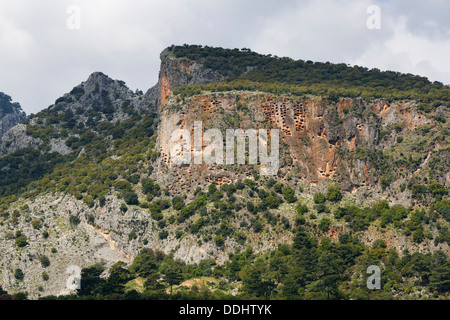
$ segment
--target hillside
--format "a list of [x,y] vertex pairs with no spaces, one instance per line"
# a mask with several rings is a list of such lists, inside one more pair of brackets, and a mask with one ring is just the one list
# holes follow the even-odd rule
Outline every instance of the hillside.
[[[221,298],[358,299],[395,298],[401,299],[448,298],[450,269],[450,202],[447,191],[450,185],[448,119],[449,87],[417,76],[325,63],[315,63],[257,54],[247,49],[236,50],[186,45],[169,47],[161,53],[161,67],[158,83],[145,93],[131,91],[124,82],[97,72],[47,108],[7,133],[0,141],[0,234],[4,240],[0,245],[0,286],[9,293],[34,299],[76,293],[67,289],[68,268],[75,265],[83,270],[79,297],[101,299],[114,296],[120,298]],[[194,121],[201,121],[204,129],[280,129],[279,169],[277,175],[263,176],[260,164],[229,165],[193,164],[175,166],[171,157],[171,134],[178,129],[193,130]],[[382,270],[382,289],[371,291],[365,285],[368,265],[378,265]]]

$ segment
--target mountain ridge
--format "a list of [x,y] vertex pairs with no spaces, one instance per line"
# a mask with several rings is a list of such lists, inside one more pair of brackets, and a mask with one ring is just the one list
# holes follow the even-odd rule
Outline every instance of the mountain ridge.
[[[274,79],[280,67],[296,63],[287,59],[266,57],[274,69],[256,70],[259,56],[246,50],[213,49],[195,46],[168,47],[161,54],[161,67],[158,83],[143,94],[131,91],[123,81],[111,79],[102,72],[95,72],[48,108],[34,115],[5,135],[0,144],[0,232],[6,239],[0,247],[3,278],[0,285],[9,292],[28,291],[31,298],[67,294],[65,270],[73,264],[95,273],[97,263],[104,263],[103,277],[122,272],[139,275],[139,264],[130,269],[120,266],[120,260],[130,267],[140,259],[150,259],[162,274],[167,266],[184,269],[185,279],[201,274],[227,278],[227,293],[243,290],[246,297],[263,297],[267,293],[251,289],[249,274],[264,274],[279,286],[283,295],[311,297],[321,293],[322,273],[330,272],[343,280],[335,282],[341,293],[355,298],[365,286],[355,288],[345,279],[361,279],[358,271],[370,261],[390,264],[392,251],[406,264],[410,253],[449,256],[450,226],[448,191],[450,184],[448,153],[448,110],[445,87],[435,84],[433,93],[416,88],[407,94],[438,99],[425,101],[372,97],[372,92],[356,90],[357,96],[344,96],[348,89],[326,81],[323,87]],[[170,135],[176,129],[191,129],[194,121],[203,121],[204,128],[230,129],[280,128],[280,175],[272,177],[261,176],[259,165],[230,166],[192,165],[177,167],[170,163]],[[325,257],[337,253],[349,253],[335,270],[297,270],[290,259],[303,266],[302,254],[321,268]],[[397,280],[396,285],[383,290],[383,294],[404,297],[408,283]],[[275,261],[274,257],[282,257],[288,274],[276,272],[261,261]],[[142,273],[148,280],[147,290],[153,291],[164,285],[148,276],[148,270]],[[199,61],[176,55],[173,50],[189,54],[202,56]],[[229,58],[238,69],[234,69],[220,63]],[[18,268],[25,274],[21,280],[15,276]],[[119,293],[125,295],[122,283],[116,287]],[[164,293],[155,290],[157,297],[167,297]],[[235,283],[244,283],[241,289],[233,287]],[[447,290],[440,288],[439,294],[446,295]],[[52,281],[45,280],[44,271]],[[407,272],[401,275],[410,280]]]

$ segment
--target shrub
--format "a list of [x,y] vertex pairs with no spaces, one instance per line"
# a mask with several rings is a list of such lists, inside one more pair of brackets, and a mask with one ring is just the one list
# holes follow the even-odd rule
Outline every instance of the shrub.
[[434,197],[437,197],[442,196],[447,194],[447,191],[444,186],[435,180],[430,180],[428,184],[428,191],[431,192]]
[[326,211],[326,209],[327,209],[325,204],[323,203],[318,203],[317,205],[316,203],[315,209],[316,209],[318,213],[322,213]]
[[71,225],[78,225],[81,221],[79,217],[75,215],[71,215],[69,218],[69,221]]
[[323,232],[324,232],[328,231],[329,227],[331,224],[331,220],[327,218],[323,218],[319,223],[318,228]]
[[174,196],[172,200],[172,205],[175,210],[182,210],[180,209],[184,207],[184,200],[183,198],[179,196]]
[[317,193],[315,193],[313,199],[316,204],[320,204],[325,202],[326,200],[325,195],[323,193],[319,192]]
[[183,236],[184,232],[180,230],[177,230],[175,233],[175,238],[178,239],[179,239]]
[[93,199],[90,195],[83,197],[83,200],[89,208],[90,208],[94,207],[95,203]]
[[421,243],[424,239],[424,234],[422,229],[418,229],[414,231],[412,235],[413,237],[414,242],[419,243]]
[[394,179],[392,175],[384,175],[380,180],[380,184],[383,189],[385,189],[390,186],[390,185]]
[[137,205],[139,204],[138,195],[133,191],[125,191],[123,194],[123,198],[126,203],[126,204],[131,205]]
[[49,266],[50,265],[50,261],[48,257],[44,255],[42,256],[40,256],[39,260],[41,263],[41,264],[44,268]]
[[164,216],[163,215],[161,211],[161,207],[157,204],[153,202],[154,203],[151,203],[149,207],[151,214],[152,219],[158,221],[162,220]]
[[128,238],[129,238],[130,241],[136,239],[137,239],[137,235],[135,231],[133,229],[129,234]]
[[27,239],[27,237],[25,236],[20,236],[16,238],[15,242],[18,247],[24,247],[28,244]]
[[345,208],[340,207],[336,208],[333,212],[334,218],[339,219],[345,216],[347,212],[346,212]]
[[141,184],[143,189],[143,193],[146,194],[150,194],[154,196],[160,196],[161,194],[161,189],[159,185],[152,180],[150,179],[143,179],[141,182]]
[[306,220],[303,214],[301,214],[297,213],[295,216],[294,220],[295,220],[296,225],[304,225],[306,222]]
[[226,187],[226,192],[228,197],[231,197],[237,190],[236,186],[234,186],[236,185],[232,183],[230,184]]
[[278,193],[282,193],[283,188],[283,184],[281,183],[276,183],[273,187],[274,191]]
[[213,239],[217,246],[223,246],[224,242],[223,237],[221,235],[217,235],[213,238],[215,239]]
[[253,228],[254,232],[258,233],[262,231],[262,226],[261,222],[257,219],[253,219],[251,223],[251,227]]
[[248,179],[248,178],[244,180],[243,183],[246,186],[253,190],[256,186],[254,181],[250,179]]
[[258,212],[257,208],[254,204],[253,202],[249,201],[248,200],[246,206],[248,211],[253,214],[256,214]]
[[41,225],[41,221],[38,219],[36,219],[32,221],[31,224],[34,229],[40,229]]
[[169,232],[166,230],[162,230],[159,234],[159,239],[162,240],[166,239],[169,236]]
[[340,189],[336,186],[329,186],[327,190],[326,197],[326,199],[333,202],[337,202],[341,200],[342,199],[342,195]]
[[266,184],[268,188],[272,188],[276,183],[276,182],[277,181],[272,178],[270,178],[266,183]]
[[16,270],[15,268],[14,277],[18,280],[23,280],[24,278],[24,274],[22,270],[18,268]]
[[299,204],[296,209],[297,213],[301,215],[303,215],[303,214],[308,212],[309,210],[307,206],[305,205],[301,205]]
[[290,187],[284,187],[282,191],[284,199],[289,203],[292,203],[297,201],[297,196],[296,198],[294,190]]
[[278,208],[280,202],[278,198],[278,197],[272,195],[268,195],[264,200],[268,207],[274,209]]
[[100,207],[104,207],[106,203],[106,199],[104,195],[102,195],[98,198]]

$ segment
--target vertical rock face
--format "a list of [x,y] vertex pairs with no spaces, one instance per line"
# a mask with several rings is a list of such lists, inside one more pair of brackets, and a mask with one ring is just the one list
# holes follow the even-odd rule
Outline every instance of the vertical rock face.
[[[286,180],[293,179],[315,186],[331,181],[337,182],[344,191],[361,194],[367,190],[377,190],[380,177],[389,172],[380,172],[380,163],[378,159],[384,150],[390,150],[398,144],[395,133],[381,139],[380,132],[392,132],[394,126],[401,130],[402,137],[412,140],[416,139],[417,127],[425,125],[433,125],[433,120],[417,112],[417,107],[414,103],[404,102],[387,103],[383,101],[368,102],[357,99],[345,99],[335,105],[320,97],[305,98],[256,92],[231,91],[218,93],[208,93],[192,96],[181,103],[173,96],[168,98],[161,112],[161,121],[158,131],[158,147],[161,154],[154,176],[163,186],[180,193],[187,188],[194,188],[202,184],[230,182],[244,179],[252,174],[252,166],[234,167],[222,165],[190,164],[182,166],[174,166],[171,160],[171,133],[178,129],[187,129],[192,135],[194,121],[202,121],[203,129],[218,128],[224,136],[226,129],[274,128],[279,129],[281,140],[279,177]],[[193,154],[193,141],[191,141],[191,154]]]
[[161,110],[166,103],[168,98],[176,87],[192,84],[204,84],[223,81],[224,77],[213,70],[205,68],[202,64],[190,60],[177,58],[172,55],[168,48],[160,54],[161,64],[158,84],[154,87],[148,90],[145,96],[146,100],[157,105],[157,109]]
[[11,97],[1,92],[0,93],[0,138],[10,129],[16,125],[22,122],[27,118],[21,107],[19,103],[11,103]]

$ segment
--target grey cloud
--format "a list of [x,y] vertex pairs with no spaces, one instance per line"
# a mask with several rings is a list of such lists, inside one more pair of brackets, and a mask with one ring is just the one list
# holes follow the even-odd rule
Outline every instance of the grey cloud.
[[[235,48],[246,47],[258,52],[303,59],[358,64],[412,73],[416,72],[450,84],[450,65],[444,57],[449,55],[450,43],[449,23],[446,16],[448,5],[442,1],[433,0],[429,2],[350,0],[335,1],[325,0],[315,1],[309,0],[267,1],[158,0],[149,1],[139,0],[43,0],[39,1],[19,0],[0,0],[0,90],[5,92],[21,103],[27,113],[36,112],[50,105],[60,96],[85,79],[94,71],[101,71],[115,78],[123,80],[133,89],[145,90],[156,83],[159,67],[159,54],[167,45],[188,43]],[[382,30],[368,30],[366,26],[366,8],[371,4],[378,4],[382,10]],[[66,28],[67,8],[71,3],[81,8],[81,30],[70,30]],[[429,51],[414,49],[417,43],[429,45]]]

